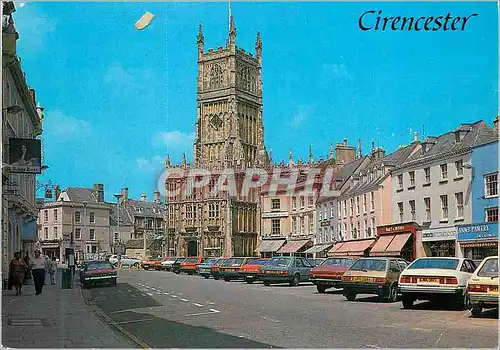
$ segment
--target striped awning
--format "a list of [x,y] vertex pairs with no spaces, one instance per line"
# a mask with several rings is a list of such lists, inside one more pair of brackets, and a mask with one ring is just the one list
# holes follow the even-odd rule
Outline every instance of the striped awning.
[[328,255],[337,256],[363,256],[365,251],[369,248],[375,243],[375,239],[362,239],[364,240],[359,240],[345,241],[341,247],[333,252],[331,250]]
[[328,244],[324,244],[316,245],[303,252],[306,253],[320,253],[325,251],[326,250],[331,248],[332,247],[332,243]]
[[498,241],[496,240],[483,240],[481,241],[459,241],[460,246],[464,248],[473,247],[494,247],[498,246]]
[[258,247],[255,250],[255,252],[266,253],[274,253],[279,249],[282,247],[286,240],[284,239],[274,239],[272,240],[262,240]]
[[310,240],[299,240],[295,241],[290,241],[280,249],[280,250],[276,252],[280,254],[287,253],[295,253],[307,244],[311,242]]

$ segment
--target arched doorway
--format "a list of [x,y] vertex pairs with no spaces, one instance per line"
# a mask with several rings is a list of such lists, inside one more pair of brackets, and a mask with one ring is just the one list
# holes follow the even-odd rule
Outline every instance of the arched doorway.
[[198,255],[197,246],[197,241],[195,240],[189,240],[187,244],[187,256],[190,257],[196,256]]

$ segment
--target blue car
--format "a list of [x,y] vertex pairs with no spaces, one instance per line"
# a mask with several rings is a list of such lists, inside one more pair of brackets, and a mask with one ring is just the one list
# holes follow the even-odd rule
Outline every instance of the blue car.
[[298,257],[275,257],[265,265],[262,268],[259,277],[265,286],[275,283],[289,283],[290,286],[296,286],[301,282],[309,281],[309,275],[313,265],[306,258]]
[[207,279],[211,276],[211,268],[215,265],[216,265],[219,260],[222,260],[219,258],[208,258],[207,260],[202,263],[203,264],[198,265],[196,270],[198,274]]

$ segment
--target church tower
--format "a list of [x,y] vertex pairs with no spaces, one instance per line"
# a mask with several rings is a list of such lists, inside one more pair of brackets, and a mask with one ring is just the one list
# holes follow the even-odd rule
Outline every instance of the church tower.
[[262,117],[262,82],[261,78],[262,48],[260,33],[256,33],[255,56],[236,46],[236,29],[233,16],[230,14],[228,39],[225,47],[220,47],[216,50],[212,49],[205,51],[203,31],[201,24],[197,38],[198,50],[197,109],[196,131],[194,145],[194,166],[208,168],[239,165],[243,166],[264,164],[268,161],[267,154],[264,144],[264,131]]

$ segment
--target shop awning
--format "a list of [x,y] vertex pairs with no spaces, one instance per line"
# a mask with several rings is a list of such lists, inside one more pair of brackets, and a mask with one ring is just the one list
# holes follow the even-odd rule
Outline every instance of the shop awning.
[[498,246],[498,241],[496,240],[483,240],[481,241],[459,241],[460,247],[466,248],[473,247],[493,247]]
[[295,241],[290,241],[280,249],[280,250],[276,252],[280,254],[287,253],[295,253],[305,245],[311,242],[310,240],[299,240]]
[[387,248],[386,247],[385,254],[387,256],[399,256],[401,253],[401,251],[408,240],[411,237],[412,233],[402,233],[404,234],[400,234],[394,235],[393,239]]
[[363,256],[366,249],[370,248],[374,243],[376,239],[370,239],[366,240],[359,240],[347,241],[337,250],[330,255],[337,256]]
[[332,255],[333,254],[338,250],[344,245],[344,242],[340,242],[336,243],[328,252],[328,255]]
[[284,239],[279,239],[275,240],[262,240],[258,247],[255,250],[255,252],[266,253],[270,252],[273,253],[277,251],[284,244],[286,240]]
[[394,238],[396,236],[394,235],[380,235],[374,245],[370,251],[370,256],[383,256],[386,254],[385,252]]
[[323,244],[319,245],[316,245],[310,248],[303,252],[306,253],[319,253],[323,252],[328,249],[333,245],[331,244]]
[[60,245],[58,244],[41,244],[41,248],[44,249],[51,249],[60,248]]

